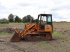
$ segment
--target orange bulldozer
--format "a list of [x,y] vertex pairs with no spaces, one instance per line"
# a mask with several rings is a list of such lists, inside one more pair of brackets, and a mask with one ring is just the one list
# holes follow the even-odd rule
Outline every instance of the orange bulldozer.
[[52,40],[52,35],[53,29],[52,18],[52,14],[39,14],[38,17],[37,21],[33,22],[30,22],[26,24],[25,25],[24,29],[21,31],[20,32],[18,28],[17,30],[16,28],[15,33],[12,37],[10,41],[13,42],[18,42],[22,40],[20,39],[23,39],[28,36],[32,36],[30,37],[35,36],[41,36],[45,38],[47,40]]

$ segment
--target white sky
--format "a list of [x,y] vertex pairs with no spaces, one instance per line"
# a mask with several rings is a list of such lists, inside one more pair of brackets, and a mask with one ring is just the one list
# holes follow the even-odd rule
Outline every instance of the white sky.
[[3,18],[8,18],[8,15],[11,13],[15,15],[17,15],[21,18],[25,16],[30,14],[31,15],[35,18],[37,18],[37,15],[41,13],[51,13],[53,16],[53,21],[70,21],[70,0],[0,0],[0,19]]

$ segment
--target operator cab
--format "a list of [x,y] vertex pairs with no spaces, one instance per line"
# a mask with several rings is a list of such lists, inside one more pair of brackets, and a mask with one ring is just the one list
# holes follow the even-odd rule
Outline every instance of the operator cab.
[[45,25],[50,24],[48,25],[52,25],[52,14],[39,14],[38,17],[38,22],[42,29],[46,28],[45,27]]

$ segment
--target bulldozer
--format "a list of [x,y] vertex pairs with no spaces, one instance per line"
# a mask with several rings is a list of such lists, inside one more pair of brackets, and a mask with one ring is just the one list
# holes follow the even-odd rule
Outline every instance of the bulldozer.
[[18,42],[22,40],[20,39],[25,39],[25,37],[29,36],[33,37],[31,36],[39,36],[43,37],[47,40],[52,40],[53,27],[52,18],[52,14],[39,14],[37,20],[33,22],[26,23],[24,28],[21,32],[19,29],[15,29],[15,32],[10,41],[13,42]]

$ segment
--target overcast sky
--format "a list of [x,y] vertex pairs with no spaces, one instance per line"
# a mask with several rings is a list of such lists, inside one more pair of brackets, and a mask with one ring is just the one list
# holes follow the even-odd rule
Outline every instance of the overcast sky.
[[7,18],[10,13],[15,14],[13,15],[18,15],[21,19],[24,15],[25,16],[30,14],[31,15],[36,19],[38,14],[43,13],[51,13],[53,16],[53,21],[70,21],[70,0],[0,0],[0,18]]

